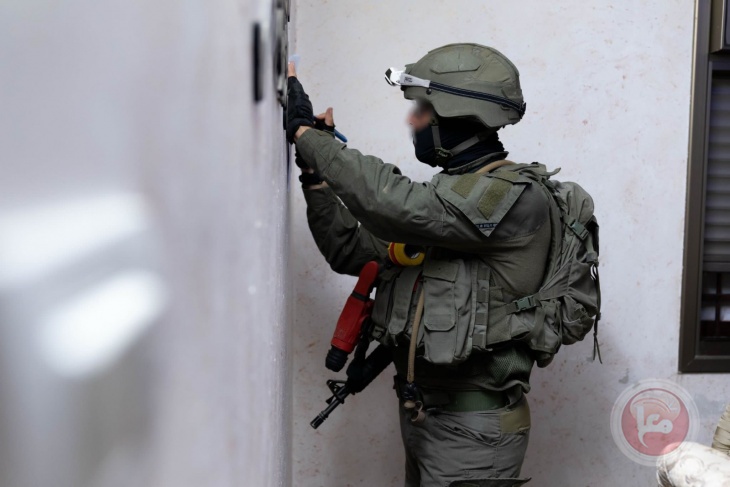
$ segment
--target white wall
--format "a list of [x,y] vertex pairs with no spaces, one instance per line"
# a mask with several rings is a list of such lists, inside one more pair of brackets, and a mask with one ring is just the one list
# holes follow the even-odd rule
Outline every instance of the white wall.
[[[680,296],[693,39],[693,0],[670,0],[601,2],[520,0],[511,2],[421,1],[326,2],[299,0],[297,23],[300,77],[318,110],[333,105],[338,128],[350,138],[350,146],[394,163],[415,180],[430,180],[433,170],[415,160],[405,120],[410,104],[382,80],[386,68],[416,61],[429,50],[451,42],[476,42],[498,48],[519,67],[528,111],[521,123],[500,133],[513,161],[538,161],[563,168],[559,178],[579,181],[594,197],[601,229],[603,312],[600,333],[604,365],[590,362],[591,340],[563,349],[550,368],[533,371],[530,399],[534,423],[523,473],[534,478],[533,484],[551,486],[655,485],[653,468],[636,465],[617,450],[608,426],[613,403],[625,388],[641,379],[669,379],[688,389],[698,406],[702,422],[698,440],[707,444],[724,404],[730,399],[730,383],[726,374],[677,374]],[[397,404],[387,371],[371,389],[347,402],[316,433],[308,425],[328,394],[323,380],[332,376],[324,367],[324,358],[335,322],[355,279],[334,275],[320,256],[306,227],[304,202],[299,191],[292,194],[292,266],[295,284],[294,389],[294,485],[403,485],[402,454],[397,424]]]
[[[270,1],[79,1],[70,2],[9,0],[0,5],[0,397],[0,484],[4,487],[51,486],[228,486],[289,484],[290,372],[287,317],[288,241],[287,179],[280,109],[274,95],[271,76]],[[263,23],[265,100],[255,106],[252,95],[252,22]],[[100,298],[98,293],[131,272],[133,277]]]

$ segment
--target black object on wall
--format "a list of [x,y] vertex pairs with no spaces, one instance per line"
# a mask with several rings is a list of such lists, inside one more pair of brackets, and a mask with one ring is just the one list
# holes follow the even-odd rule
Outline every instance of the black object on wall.
[[253,27],[252,51],[252,74],[253,78],[252,82],[254,102],[259,103],[263,98],[263,76],[264,72],[262,64],[262,51],[261,26],[259,23],[255,23]]
[[273,50],[274,86],[280,103],[282,107],[286,108],[286,88],[288,53],[288,20],[289,16],[288,11],[288,0],[277,0],[272,17],[272,42]]

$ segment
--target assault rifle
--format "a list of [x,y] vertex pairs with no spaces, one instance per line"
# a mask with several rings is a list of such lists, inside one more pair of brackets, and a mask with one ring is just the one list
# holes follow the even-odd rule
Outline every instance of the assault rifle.
[[339,405],[344,403],[345,399],[351,394],[359,393],[368,386],[392,361],[392,351],[387,347],[383,345],[379,345],[370,355],[364,358],[364,351],[358,356],[354,358],[347,371],[348,381],[334,380],[328,380],[327,384],[333,395],[326,401],[328,406],[311,421],[310,425],[316,430]]

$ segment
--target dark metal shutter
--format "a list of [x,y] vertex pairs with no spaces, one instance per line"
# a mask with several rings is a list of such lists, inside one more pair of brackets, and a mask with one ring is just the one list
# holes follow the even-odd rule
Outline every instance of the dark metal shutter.
[[713,75],[710,102],[710,112],[708,134],[703,247],[703,280],[700,340],[721,341],[730,340],[730,74],[717,72]]

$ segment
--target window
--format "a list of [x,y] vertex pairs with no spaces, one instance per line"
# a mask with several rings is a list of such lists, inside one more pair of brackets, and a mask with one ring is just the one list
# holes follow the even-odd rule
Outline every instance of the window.
[[694,71],[688,179],[688,195],[686,216],[684,268],[679,356],[679,370],[683,372],[730,372],[730,34],[727,19],[730,0],[697,0]]

